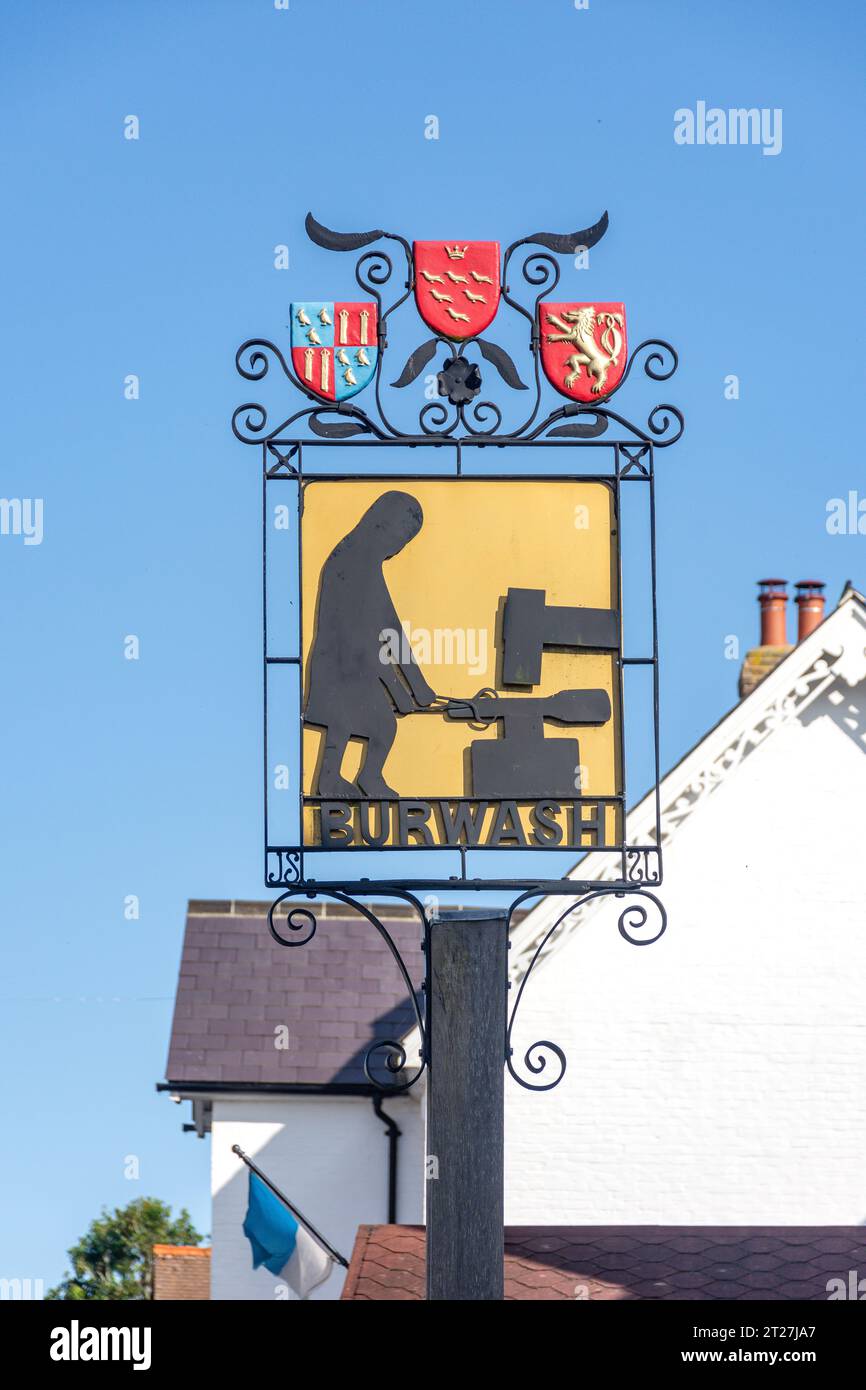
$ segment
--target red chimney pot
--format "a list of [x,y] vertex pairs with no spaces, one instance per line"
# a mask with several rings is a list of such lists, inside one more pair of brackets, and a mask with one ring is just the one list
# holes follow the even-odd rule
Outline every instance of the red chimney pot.
[[787,579],[765,579],[759,581],[759,601],[761,613],[761,646],[783,647],[787,645],[786,623],[787,601]]
[[798,582],[795,587],[797,592],[795,601],[798,607],[798,642],[809,636],[821,622],[824,616],[825,601],[824,590],[825,586],[823,582],[811,580]]

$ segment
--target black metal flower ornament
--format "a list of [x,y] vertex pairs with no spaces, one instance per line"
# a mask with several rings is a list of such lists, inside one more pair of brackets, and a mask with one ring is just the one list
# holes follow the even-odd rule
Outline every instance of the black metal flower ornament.
[[439,395],[447,398],[450,404],[456,406],[470,402],[479,394],[482,383],[479,367],[461,356],[447,358],[437,376],[437,386]]

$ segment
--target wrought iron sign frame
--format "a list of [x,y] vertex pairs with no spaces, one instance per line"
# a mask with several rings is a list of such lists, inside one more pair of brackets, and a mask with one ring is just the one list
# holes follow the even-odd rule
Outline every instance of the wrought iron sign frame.
[[[537,232],[513,242],[503,254],[500,298],[529,324],[534,386],[527,388],[507,351],[478,333],[459,341],[437,333],[412,352],[390,387],[402,392],[443,352],[436,378],[440,398],[421,407],[416,430],[403,430],[393,423],[382,402],[389,320],[416,288],[416,261],[406,238],[380,229],[361,233],[335,233],[308,215],[305,229],[313,242],[330,251],[360,252],[354,268],[356,282],[376,305],[376,359],[368,377],[376,407],[366,410],[350,399],[326,400],[303,381],[277,343],[260,338],[246,340],[236,354],[236,368],[245,381],[260,382],[274,365],[307,403],[271,425],[265,405],[248,401],[235,409],[231,426],[237,439],[260,450],[262,469],[264,775],[265,884],[281,892],[268,913],[271,936],[285,946],[303,946],[317,932],[316,914],[297,899],[331,899],[364,916],[383,939],[403,976],[421,1039],[420,1068],[408,1077],[405,1049],[399,1039],[384,1039],[371,1046],[364,1065],[369,1081],[385,1091],[403,1092],[418,1081],[428,1062],[423,1011],[395,941],[374,910],[357,899],[396,899],[417,911],[425,958],[429,966],[430,916],[418,894],[510,891],[517,894],[508,913],[544,894],[571,899],[542,939],[519,986],[508,1020],[505,1054],[511,1076],[529,1089],[549,1090],[565,1072],[565,1054],[551,1041],[534,1042],[523,1058],[529,1077],[519,1075],[512,1065],[511,1029],[529,976],[548,941],[573,911],[611,895],[638,899],[620,911],[619,933],[634,944],[651,944],[666,930],[666,913],[652,890],[661,885],[658,630],[656,593],[655,453],[680,439],[685,423],[676,405],[656,404],[640,426],[610,405],[641,360],[645,376],[655,383],[668,382],[679,364],[676,350],[663,339],[644,339],[627,356],[616,384],[591,400],[572,400],[544,413],[540,306],[560,282],[558,256],[594,246],[607,230],[607,213],[594,226],[569,234]],[[350,479],[391,482],[469,478],[492,483],[521,480],[603,483],[611,490],[616,528],[621,527],[623,487],[637,483],[648,488],[651,632],[651,651],[626,656],[622,644],[622,548],[618,560],[619,643],[615,661],[619,698],[621,784],[615,798],[582,797],[618,803],[622,844],[571,849],[575,858],[599,852],[616,856],[617,871],[606,871],[602,878],[476,877],[467,873],[467,853],[498,853],[461,844],[424,847],[423,853],[457,855],[460,873],[448,877],[318,878],[308,874],[308,855],[418,853],[419,846],[386,844],[353,850],[272,842],[269,833],[268,684],[273,666],[294,666],[303,690],[303,628],[298,618],[298,656],[272,653],[269,643],[268,538],[271,488],[294,484],[298,513],[298,586],[301,590],[300,523],[304,484],[314,479]],[[623,673],[637,665],[651,668],[655,827],[645,844],[626,844],[626,776],[623,736]],[[481,364],[466,355],[472,348],[513,391],[529,391],[532,404],[518,425],[504,428],[501,408],[492,400],[480,400]],[[465,465],[476,450],[528,448],[542,461],[538,472],[465,472]],[[372,471],[360,466],[368,449],[433,450],[428,471]],[[387,305],[382,300],[396,269],[388,249],[363,249],[382,241],[396,245],[405,259],[406,276]],[[559,471],[563,450],[608,460],[608,466]],[[334,443],[347,452],[345,471],[316,465],[316,451]],[[530,308],[508,283],[516,254],[526,248],[518,273],[535,298]],[[560,843],[552,847],[508,845],[506,852],[542,856],[569,850]],[[302,767],[298,779],[298,817],[302,833],[305,802]],[[550,1058],[556,1059],[554,1080],[538,1079]],[[656,912],[661,923],[649,937],[639,934]],[[373,1069],[379,1051],[384,1054],[384,1078]],[[448,469],[440,467],[443,451],[451,456]],[[299,743],[304,723],[301,700]],[[478,797],[448,798],[470,802]]]

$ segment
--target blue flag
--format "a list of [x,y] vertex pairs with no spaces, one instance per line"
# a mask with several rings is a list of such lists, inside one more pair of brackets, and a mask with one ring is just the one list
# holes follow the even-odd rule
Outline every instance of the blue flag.
[[275,1275],[283,1274],[290,1287],[303,1299],[329,1275],[332,1263],[331,1258],[300,1224],[292,1213],[254,1172],[250,1169],[248,1205],[243,1230],[251,1244],[254,1269],[263,1266]]

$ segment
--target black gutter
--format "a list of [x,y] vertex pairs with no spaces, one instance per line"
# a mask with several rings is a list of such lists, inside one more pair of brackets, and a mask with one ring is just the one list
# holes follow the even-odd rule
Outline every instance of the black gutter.
[[373,1096],[373,1109],[379,1120],[385,1124],[388,1142],[388,1189],[387,1218],[388,1224],[396,1224],[397,1218],[398,1142],[402,1132],[392,1117],[388,1116],[383,1110],[381,1093],[377,1091]]
[[368,1083],[335,1082],[327,1083],[270,1083],[241,1081],[235,1082],[201,1082],[167,1081],[156,1084],[156,1092],[163,1092],[193,1094],[220,1094],[243,1093],[308,1095],[312,1096],[335,1095],[373,1097],[379,1094],[378,1088]]

